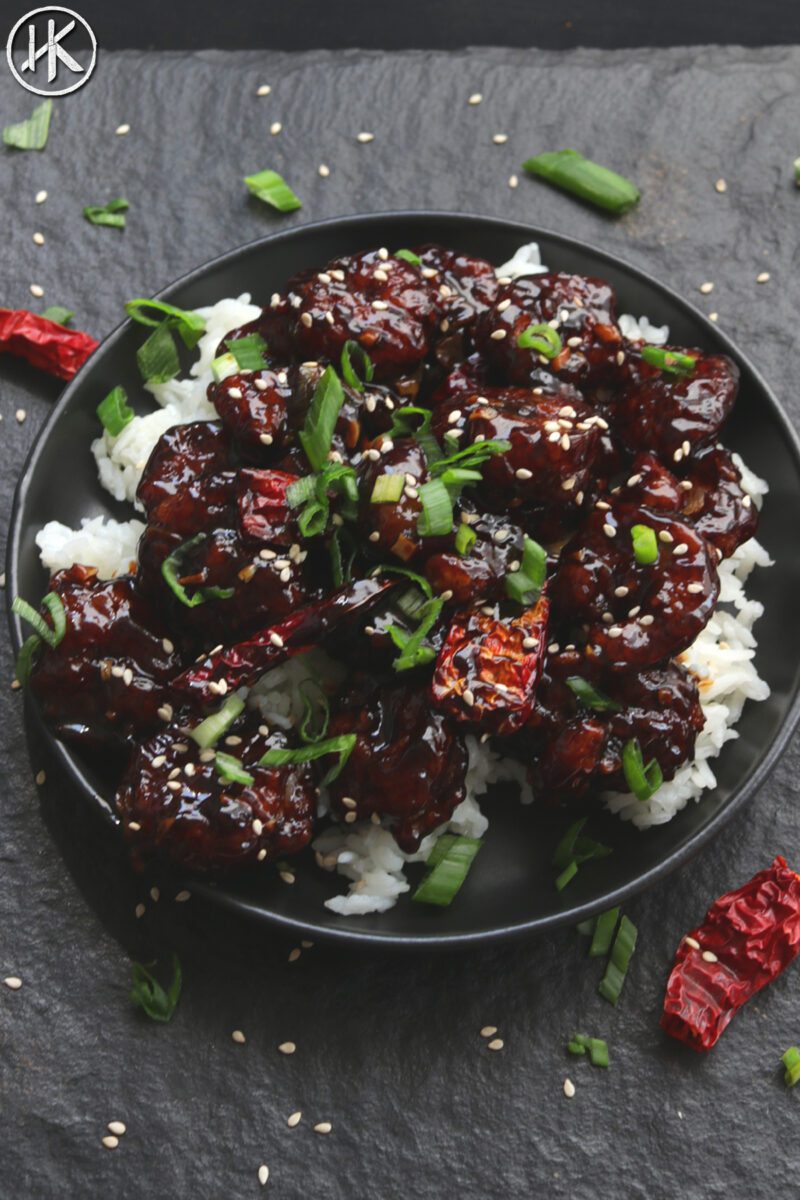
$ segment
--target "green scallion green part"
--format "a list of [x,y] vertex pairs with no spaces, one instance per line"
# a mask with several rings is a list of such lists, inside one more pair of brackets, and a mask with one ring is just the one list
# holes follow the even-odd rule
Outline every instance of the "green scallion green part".
[[566,679],[567,685],[582,704],[586,707],[599,712],[613,712],[620,711],[622,706],[603,694],[585,679],[578,676],[571,676]]
[[84,217],[93,225],[113,227],[121,229],[125,228],[126,222],[125,212],[129,209],[129,202],[121,197],[108,202],[105,206],[92,205],[84,207],[83,212]]
[[419,610],[419,623],[411,635],[393,625],[387,626],[387,631],[401,652],[393,664],[395,671],[400,672],[418,667],[431,661],[436,656],[433,648],[424,644],[424,639],[433,627],[441,614],[443,602],[440,598],[428,599]]
[[53,104],[52,99],[47,99],[33,111],[29,118],[21,122],[5,127],[2,132],[3,141],[5,145],[22,150],[43,150],[47,143]]
[[547,554],[543,547],[525,534],[523,553],[519,570],[506,573],[505,579],[505,590],[508,597],[524,607],[529,607],[537,601],[541,593],[546,578]]
[[650,799],[658,790],[663,782],[663,774],[658,762],[654,757],[645,767],[640,742],[634,738],[626,742],[623,748],[622,757],[623,769],[626,781],[630,790],[641,803]]
[[596,918],[590,918],[582,922],[581,922],[575,927],[577,932],[586,937],[592,937],[596,926]]
[[607,857],[611,852],[611,848],[587,836],[582,836],[582,831],[589,818],[584,817],[570,825],[556,847],[552,860],[553,866],[557,869],[564,868],[574,861],[578,866],[585,862],[595,859]]
[[419,406],[407,405],[395,410],[392,414],[392,425],[387,436],[393,439],[399,437],[413,437],[422,450],[429,467],[442,459],[442,451],[431,429],[433,415],[431,411]]
[[328,366],[320,378],[307,413],[303,429],[299,433],[299,439],[313,470],[318,471],[326,465],[337,419],[344,400],[344,394],[341,383],[332,366]]
[[577,862],[572,860],[557,877],[555,881],[555,886],[558,891],[563,890],[575,876],[578,870],[578,866]]
[[275,749],[267,751],[258,764],[264,766],[281,766],[291,764],[298,765],[307,763],[331,754],[339,755],[337,761],[322,778],[320,786],[325,786],[335,780],[341,773],[356,743],[356,734],[344,734],[293,750]]
[[18,681],[23,688],[27,686],[37,653],[42,643],[41,638],[36,634],[31,634],[25,641],[21,647],[15,665],[15,674]]
[[372,571],[372,575],[387,574],[393,574],[407,578],[414,582],[428,600],[433,598],[433,590],[428,580],[423,576],[407,568],[394,564],[381,564]]
[[218,711],[208,716],[189,732],[189,735],[201,749],[208,749],[213,747],[218,741],[230,728],[238,717],[245,710],[245,700],[237,694],[231,694],[225,701]]
[[240,760],[232,755],[218,751],[213,760],[213,765],[223,779],[227,781],[240,783],[246,786],[250,786],[255,782],[255,778],[252,774],[245,770]]
[[455,538],[455,547],[456,551],[460,556],[465,557],[469,555],[472,548],[477,540],[477,535],[474,529],[466,523],[462,523],[458,527]]
[[571,1054],[577,1056],[585,1056],[586,1052],[586,1041],[589,1040],[580,1035],[575,1035],[574,1038],[567,1043],[567,1051]]
[[405,477],[400,474],[381,474],[375,481],[369,502],[373,504],[390,503],[395,503],[401,499],[405,485]]
[[215,358],[211,364],[211,370],[213,378],[216,383],[221,383],[227,378],[235,374],[238,374],[240,370],[240,365],[235,355],[229,351]]
[[37,610],[22,598],[18,596],[12,601],[12,612],[31,626],[36,636],[52,648],[56,647],[62,639],[66,630],[66,615],[63,603],[57,593],[51,592],[43,598],[42,605],[47,608],[53,621],[53,627],[49,626]]
[[244,178],[244,182],[253,196],[282,213],[287,213],[301,208],[302,202],[281,175],[272,170],[267,169]]
[[53,646],[58,646],[65,634],[67,626],[66,610],[60,596],[55,592],[49,592],[43,597],[42,604],[49,612],[53,623]]
[[137,351],[136,359],[142,377],[145,382],[162,383],[174,378],[180,372],[180,362],[174,339],[168,324],[166,322],[156,328]]
[[400,249],[394,252],[394,257],[407,262],[413,265],[420,266],[422,261],[420,257],[409,249]]
[[618,906],[599,915],[596,921],[588,953],[590,957],[604,957],[609,953],[620,914],[620,910]]
[[524,349],[530,349],[549,360],[554,359],[561,351],[563,347],[562,341],[558,333],[547,322],[530,326],[518,335],[517,342],[518,347]]
[[424,903],[445,907],[450,904],[462,886],[482,843],[481,839],[446,835],[439,839],[434,849],[438,852],[429,857],[429,870],[411,897],[414,902]]
[[132,982],[131,1001],[143,1010],[150,1019],[162,1023],[168,1022],[174,1014],[180,995],[182,983],[181,966],[177,954],[172,954],[172,979],[166,991],[160,984],[150,969],[142,964],[136,962],[132,963]]
[[[430,473],[433,477],[446,476],[445,482],[457,483],[478,481],[481,477],[480,469],[488,458],[507,453],[511,448],[511,442],[499,439],[488,439],[481,441],[477,441],[466,447],[439,459],[430,466]],[[453,474],[454,471],[470,471],[471,475],[460,480],[459,476]]]
[[624,982],[631,958],[634,952],[637,938],[637,927],[623,914],[612,946],[609,960],[603,977],[598,988],[599,993],[613,1005],[617,1004]]
[[127,394],[124,388],[120,386],[115,386],[97,407],[96,413],[106,432],[112,437],[118,436],[126,426],[134,417],[134,413],[127,403]]
[[304,537],[314,537],[324,533],[327,528],[330,511],[329,491],[334,491],[344,498],[342,508],[344,517],[353,518],[357,515],[358,492],[356,475],[353,468],[341,463],[327,463],[321,472],[300,478],[288,486],[285,497],[290,507],[303,507],[297,518],[299,530]]
[[604,1040],[576,1033],[567,1044],[567,1051],[575,1056],[584,1055],[588,1052],[592,1065],[602,1067],[608,1067],[609,1061],[608,1046]]
[[[370,357],[367,352],[360,344],[353,340],[347,340],[343,346],[340,358],[341,372],[345,383],[357,392],[363,392],[366,383],[371,382],[374,376],[374,367]],[[358,361],[363,375],[359,375],[353,362],[355,357]]]
[[794,1045],[785,1051],[781,1058],[782,1063],[785,1069],[784,1076],[784,1081],[787,1087],[794,1087],[800,1080],[800,1049]]
[[641,565],[651,565],[657,562],[659,557],[658,543],[655,531],[651,527],[641,524],[634,524],[630,531],[634,557],[637,563]]
[[[298,728],[298,732],[302,741],[307,744],[317,743],[325,737],[330,719],[330,706],[326,695],[322,687],[314,681],[309,679],[304,681],[300,686],[300,694],[303,702],[304,710],[303,716]],[[309,689],[313,689],[314,699],[310,697],[308,693]]]
[[417,521],[417,530],[422,537],[443,536],[451,532],[453,524],[453,509],[452,498],[443,479],[431,479],[419,487],[418,494],[422,509]]
[[68,325],[75,313],[63,306],[54,305],[46,307],[40,314],[42,318],[47,319],[64,326]]
[[694,373],[696,360],[693,356],[666,349],[662,347],[646,345],[641,348],[641,358],[650,365],[666,373],[678,376],[688,376]]
[[617,215],[623,214],[637,204],[640,198],[640,191],[632,182],[613,171],[585,157],[573,149],[566,149],[559,151],[542,153],[523,162],[524,170],[585,201]]
[[130,318],[140,324],[154,328],[163,327],[165,322],[170,326],[176,328],[185,346],[190,350],[195,347],[205,331],[206,325],[205,318],[193,311],[182,309],[166,302],[147,298],[137,298],[125,303],[125,311]]
[[233,357],[240,371],[259,371],[264,367],[267,350],[267,344],[261,335],[257,333],[252,333],[227,342],[228,350]]
[[235,589],[210,585],[202,586],[190,596],[181,582],[181,573],[185,560],[194,548],[205,540],[207,536],[206,532],[201,532],[177,546],[162,563],[161,570],[162,576],[179,601],[187,607],[192,608],[214,599],[230,599],[234,594]]

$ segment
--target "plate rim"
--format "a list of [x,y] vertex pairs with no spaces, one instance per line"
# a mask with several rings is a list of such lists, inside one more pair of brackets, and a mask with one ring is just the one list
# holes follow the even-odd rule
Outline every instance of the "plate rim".
[[[316,938],[341,944],[412,950],[462,948],[529,938],[579,922],[642,893],[693,859],[759,790],[782,755],[800,719],[800,682],[796,682],[783,718],[771,741],[758,757],[750,773],[732,793],[726,805],[682,845],[657,864],[596,900],[575,904],[551,915],[534,917],[488,929],[449,933],[413,934],[339,928],[264,910],[251,900],[198,879],[191,879],[192,891],[228,911],[292,934],[313,934]],[[394,220],[445,221],[466,227],[477,225],[520,234],[520,242],[546,239],[578,252],[587,252],[662,293],[736,361],[744,365],[769,402],[800,480],[800,437],[763,374],[725,331],[712,322],[693,302],[649,272],[614,253],[577,237],[524,222],[484,214],[457,212],[440,209],[403,209],[329,217],[278,230],[219,254],[179,276],[154,294],[154,299],[167,300],[218,267],[231,265],[275,241],[289,242],[320,229],[365,227],[365,241],[371,225]],[[11,612],[12,599],[18,590],[23,510],[36,465],[53,427],[81,389],[98,356],[109,354],[132,322],[126,317],[116,325],[65,387],[29,449],[15,487],[10,516],[6,560],[6,609],[15,656],[23,639],[20,619]],[[91,783],[77,763],[72,750],[47,727],[36,704],[26,697],[25,718],[33,720],[59,765],[85,799],[92,802],[110,827],[118,828],[119,822],[109,802]]]

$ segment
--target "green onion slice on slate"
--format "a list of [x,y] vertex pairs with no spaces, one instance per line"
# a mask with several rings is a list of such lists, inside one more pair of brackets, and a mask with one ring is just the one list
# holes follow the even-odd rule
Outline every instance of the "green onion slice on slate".
[[474,529],[466,523],[462,523],[457,530],[455,538],[455,547],[456,551],[460,556],[465,557],[469,555],[473,546],[477,540],[477,535]]
[[44,149],[47,143],[53,104],[52,99],[47,99],[36,108],[28,119],[8,126],[3,129],[2,134],[4,144],[20,150],[39,150]]
[[[372,381],[374,374],[374,367],[368,354],[359,343],[353,340],[347,340],[343,346],[340,359],[341,371],[343,379],[353,390],[360,392],[364,391],[365,384]],[[359,375],[353,361],[355,356],[364,375]]]
[[590,957],[604,957],[609,953],[621,910],[617,906],[599,915],[596,921],[588,953]]
[[641,355],[644,361],[650,365],[666,373],[681,376],[687,376],[693,374],[696,364],[696,359],[692,356],[658,346],[644,345],[641,350]]
[[280,766],[290,764],[304,764],[331,754],[339,755],[337,761],[327,772],[321,781],[321,787],[335,781],[343,769],[355,745],[357,734],[346,734],[316,742],[301,748],[292,750],[274,749],[267,751],[260,761],[261,766]]
[[558,891],[563,890],[571,881],[577,873],[578,869],[578,865],[576,861],[572,860],[557,877],[555,881],[555,886]]
[[394,252],[394,257],[407,262],[413,265],[420,266],[422,261],[420,257],[409,249],[402,248]]
[[583,705],[595,711],[602,712],[606,711],[613,712],[620,711],[622,706],[596,689],[591,683],[579,676],[572,676],[567,678],[566,683],[577,698]]
[[800,1049],[795,1046],[788,1048],[782,1056],[781,1060],[785,1069],[784,1076],[784,1082],[789,1087],[794,1087],[800,1079]]
[[551,361],[558,356],[563,347],[562,341],[558,333],[547,323],[530,325],[517,337],[517,344],[519,348],[532,350]]
[[240,760],[232,755],[218,751],[213,760],[214,767],[225,781],[237,782],[249,787],[255,782],[255,778],[252,774],[245,770]]
[[245,700],[236,693],[227,698],[219,710],[207,717],[196,726],[188,735],[203,749],[211,748],[225,734],[245,708]]
[[603,1039],[589,1037],[576,1033],[568,1043],[567,1048],[568,1052],[574,1055],[584,1055],[588,1052],[592,1065],[602,1067],[608,1067],[609,1063],[608,1045]]
[[94,225],[105,226],[123,229],[126,224],[125,212],[130,208],[128,200],[121,197],[108,202],[105,206],[92,205],[84,207],[83,214],[88,221]]
[[174,1014],[181,991],[182,981],[181,967],[177,954],[172,954],[172,979],[166,991],[159,983],[150,969],[142,964],[136,962],[132,963],[132,984],[131,999],[134,1004],[142,1008],[146,1015],[155,1021],[163,1023],[168,1022]]
[[596,926],[596,918],[590,918],[580,923],[574,928],[583,936],[592,937]]
[[42,318],[47,319],[64,326],[68,325],[74,316],[74,312],[63,306],[54,305],[46,308],[40,314]]
[[101,403],[97,406],[96,413],[107,433],[112,437],[118,436],[126,426],[134,418],[134,413],[127,403],[127,395],[124,387],[118,386],[111,390]]
[[655,531],[649,526],[642,524],[634,524],[630,531],[634,557],[637,563],[641,565],[651,565],[657,562],[659,557],[658,543]]
[[663,782],[663,774],[658,762],[654,757],[645,767],[640,742],[635,737],[624,744],[622,754],[623,769],[626,781],[630,790],[641,803],[650,799],[658,790]]
[[618,215],[626,212],[639,202],[640,196],[638,188],[629,180],[609,169],[585,157],[573,149],[566,149],[559,151],[542,153],[523,162],[524,170],[598,207]]
[[403,493],[405,482],[404,474],[382,474],[376,478],[370,498],[371,504],[394,503],[399,501]]
[[301,201],[281,175],[272,170],[267,169],[244,178],[244,182],[253,196],[284,214],[299,209],[302,205]]
[[258,371],[264,367],[267,350],[267,344],[261,335],[257,333],[252,333],[234,340],[227,342],[228,350],[233,357],[240,371]]
[[320,471],[326,464],[337,419],[344,400],[344,394],[341,383],[332,366],[327,366],[317,385],[308,411],[303,429],[299,432],[299,439],[314,471]]
[[598,988],[599,993],[613,1005],[617,1004],[636,943],[638,929],[627,917],[623,915],[611,950],[611,954],[603,977]]
[[557,869],[562,869],[574,862],[576,867],[592,859],[607,857],[612,852],[611,848],[586,836],[582,836],[582,831],[589,817],[584,817],[570,825],[555,849],[553,857],[553,866]]
[[418,496],[422,506],[417,522],[417,530],[421,536],[442,536],[450,533],[453,525],[453,509],[452,498],[444,481],[440,479],[431,479],[419,487]]
[[473,862],[482,844],[481,839],[449,835],[444,835],[438,839],[428,860],[429,870],[412,896],[412,901],[444,907],[449,905],[462,886]]
[[[147,298],[137,298],[125,303],[125,311],[130,318],[140,324],[151,327],[163,327],[164,321],[177,329],[188,350],[194,348],[204,333],[206,325],[205,319],[196,312],[185,310],[165,302]],[[150,310],[156,314],[154,317]]]
[[528,607],[537,601],[544,585],[546,574],[547,554],[543,547],[525,534],[523,554],[519,570],[507,573],[505,577],[505,588],[507,596],[524,607]]

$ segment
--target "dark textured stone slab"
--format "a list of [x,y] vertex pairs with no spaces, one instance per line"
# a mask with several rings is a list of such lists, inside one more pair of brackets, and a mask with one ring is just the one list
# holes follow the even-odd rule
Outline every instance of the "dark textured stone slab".
[[[719,892],[741,882],[780,851],[799,862],[796,743],[758,798],[697,861],[628,908],[640,929],[640,945],[618,1010],[595,994],[601,969],[572,932],[532,944],[446,957],[367,955],[313,948],[288,965],[289,944],[192,902],[177,906],[165,895],[137,922],[138,886],[90,813],[69,795],[55,773],[37,790],[32,774],[48,764],[39,745],[26,745],[20,696],[5,691],[0,753],[0,975],[20,974],[22,991],[0,990],[3,1129],[0,1135],[0,1191],[21,1199],[255,1196],[259,1162],[271,1164],[270,1190],[278,1197],[484,1197],[759,1198],[796,1191],[796,1097],[782,1086],[778,1056],[800,1038],[796,973],[790,972],[738,1017],[712,1056],[702,1059],[661,1037],[657,1022],[666,971],[677,940]],[[103,336],[117,323],[124,299],[154,290],[201,261],[280,225],[362,210],[444,207],[527,219],[604,245],[690,295],[708,279],[716,289],[703,303],[752,355],[796,419],[800,417],[795,378],[799,198],[790,167],[800,150],[800,51],[730,49],[557,54],[496,49],[440,54],[104,54],[92,84],[58,106],[46,152],[1,155],[2,303],[25,306],[31,281],[43,284],[46,303],[69,303],[81,326]],[[645,195],[640,209],[616,224],[529,180],[506,187],[525,155],[572,144],[637,179]],[[0,363],[0,495],[6,512],[21,461],[59,388],[18,363]],[[185,967],[185,995],[171,1027],[151,1025],[128,1005],[128,954],[144,959],[177,946]],[[304,200],[304,210],[284,219],[249,201],[238,179],[267,165],[283,171]],[[563,1044],[575,1028],[608,1038],[613,1062],[607,1073],[566,1057]],[[90,227],[80,209],[123,193],[132,202],[126,233]],[[3,72],[0,94],[2,123],[27,115],[31,100]],[[100,1147],[107,1120],[125,1120],[129,1131],[115,1153]],[[483,1024],[498,1025],[506,1049],[490,1054],[477,1034]],[[310,1131],[320,1119],[334,1122],[328,1138]],[[275,1049],[286,1038],[298,1043],[293,1058]],[[568,1073],[578,1089],[572,1102],[561,1091]],[[364,128],[377,135],[367,147],[353,139]],[[300,1108],[304,1120],[290,1131],[285,1118]],[[470,109],[465,98],[478,89],[485,103]],[[274,86],[268,99],[253,96],[262,81]],[[133,127],[126,139],[113,136],[123,120]],[[248,1035],[244,1047],[230,1040],[235,1027]],[[495,131],[510,134],[505,147],[491,144]],[[1,678],[13,669],[5,642]],[[43,207],[32,202],[40,187],[50,192]],[[266,132],[272,120],[284,122],[280,137]],[[48,238],[40,249],[30,239],[37,228]]]

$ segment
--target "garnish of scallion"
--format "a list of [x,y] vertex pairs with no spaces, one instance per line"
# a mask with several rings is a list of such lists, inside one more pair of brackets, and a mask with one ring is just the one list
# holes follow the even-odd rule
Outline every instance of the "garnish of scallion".
[[455,538],[455,547],[456,551],[460,556],[465,557],[469,555],[472,548],[477,540],[477,533],[467,523],[462,523],[457,530]]
[[450,835],[443,835],[438,839],[428,860],[429,870],[412,896],[412,901],[445,907],[450,904],[462,886],[482,843],[481,839]]
[[83,214],[88,221],[94,225],[124,229],[126,224],[125,212],[129,209],[130,205],[126,199],[120,197],[110,201],[105,206],[93,205],[84,207]]
[[509,571],[505,577],[505,590],[508,597],[524,607],[529,607],[537,601],[543,588],[546,576],[547,554],[543,547],[525,534],[523,553],[520,566],[516,571]]
[[213,760],[213,765],[224,781],[237,782],[250,787],[255,781],[255,777],[249,772],[245,770],[240,760],[232,755],[218,751]]
[[409,249],[402,248],[394,252],[394,257],[407,262],[413,265],[420,266],[422,261],[420,257]]
[[370,498],[371,504],[394,503],[398,502],[403,494],[406,479],[400,474],[382,474],[376,478]]
[[231,341],[227,343],[229,353],[232,355],[240,371],[258,371],[264,367],[267,350],[267,344],[261,335],[255,332]]
[[793,165],[794,167],[794,177],[796,186],[800,188],[800,157],[795,160]]
[[567,685],[579,701],[585,706],[595,711],[602,712],[606,711],[613,712],[620,711],[622,706],[606,696],[585,679],[579,676],[571,676],[566,679]]
[[658,543],[655,531],[649,526],[642,524],[634,524],[630,530],[632,544],[635,561],[641,565],[652,565],[658,561],[659,555]]
[[588,953],[590,957],[604,957],[609,953],[621,910],[617,906],[599,915],[596,921]]
[[190,310],[185,310],[164,301],[146,298],[135,298],[124,305],[128,317],[140,324],[154,328],[162,328],[165,322],[177,329],[186,347],[190,349],[195,347],[205,331],[206,325],[205,319],[199,314]]
[[617,1004],[637,941],[637,927],[623,914],[612,946],[609,960],[603,977],[598,988],[599,993],[613,1005]]
[[558,333],[547,322],[530,326],[517,336],[517,346],[522,349],[530,349],[549,360],[555,359],[562,350],[562,341]]
[[574,149],[566,149],[559,151],[542,153],[523,162],[524,170],[585,201],[617,215],[625,213],[638,203],[640,196],[639,189],[629,180],[615,172],[585,157]]
[[642,750],[638,739],[634,738],[625,743],[622,753],[622,762],[625,778],[630,790],[640,802],[646,802],[657,792],[663,782],[663,774],[658,761],[654,758],[646,765],[644,764]]
[[644,345],[641,350],[641,356],[644,361],[665,373],[680,376],[689,376],[695,371],[696,359],[692,356],[658,346]]
[[227,378],[240,372],[240,365],[235,355],[231,351],[221,354],[213,360],[210,367],[214,381],[217,383],[223,382]]
[[57,647],[63,638],[66,631],[67,621],[63,603],[57,593],[51,592],[43,597],[42,604],[49,612],[54,625],[50,627],[37,610],[20,596],[16,596],[12,603],[12,612],[31,626],[37,639],[44,642],[51,648]]
[[792,1046],[784,1052],[781,1058],[782,1063],[785,1069],[784,1074],[784,1081],[787,1087],[794,1087],[800,1080],[800,1050],[797,1046]]
[[269,205],[282,213],[286,213],[299,209],[302,205],[301,201],[281,175],[273,170],[268,169],[243,178],[250,193],[257,199]]
[[30,117],[23,121],[3,128],[2,134],[3,142],[8,146],[21,150],[43,150],[47,143],[53,104],[52,99],[45,99],[33,112]]
[[238,717],[245,710],[245,700],[237,694],[228,696],[218,711],[208,716],[189,732],[189,735],[201,749],[208,749],[213,747],[230,728]]
[[112,437],[117,437],[134,417],[134,413],[127,403],[127,393],[123,387],[117,386],[111,390],[101,403],[97,406],[96,413],[106,432]]
[[174,1014],[181,991],[182,981],[181,965],[177,955],[172,953],[172,978],[167,988],[163,988],[149,967],[136,962],[132,962],[132,982],[131,999],[134,1004],[140,1007],[150,1019],[163,1023],[168,1022]]
[[74,312],[63,306],[57,305],[52,305],[44,309],[40,315],[42,318],[47,319],[64,326],[68,325],[74,316]]
[[444,603],[440,598],[426,600],[425,604],[420,607],[418,613],[419,623],[411,635],[393,625],[387,626],[386,630],[400,651],[393,664],[395,671],[400,672],[418,667],[432,661],[435,656],[433,648],[424,644],[424,639],[438,620]]
[[344,394],[341,383],[332,366],[328,366],[320,378],[307,413],[303,429],[299,433],[299,439],[313,470],[320,471],[326,464],[337,419],[344,400]]
[[568,1053],[578,1056],[584,1056],[588,1053],[592,1065],[607,1068],[609,1064],[608,1044],[602,1039],[590,1037],[575,1033],[567,1044]]
[[298,765],[307,763],[331,754],[338,755],[337,761],[326,773],[320,782],[322,787],[334,781],[342,771],[356,743],[356,734],[346,734],[313,743],[297,749],[272,749],[266,752],[259,761],[260,766],[280,766],[290,764]]
[[422,507],[417,522],[417,530],[422,537],[434,536],[444,536],[451,532],[453,524],[453,506],[451,496],[445,483],[442,479],[437,478],[429,480],[418,488],[418,497]]
[[[368,354],[360,344],[353,340],[348,339],[343,346],[340,358],[341,372],[345,383],[357,392],[363,392],[365,384],[372,381],[374,374],[374,367]],[[354,364],[354,359],[358,360],[363,375],[359,375]]]
[[230,599],[234,594],[234,589],[208,585],[202,586],[190,596],[181,581],[181,574],[185,560],[192,550],[205,540],[207,536],[206,532],[201,532],[177,546],[162,563],[161,568],[162,577],[179,601],[187,607],[193,608],[211,599]]

